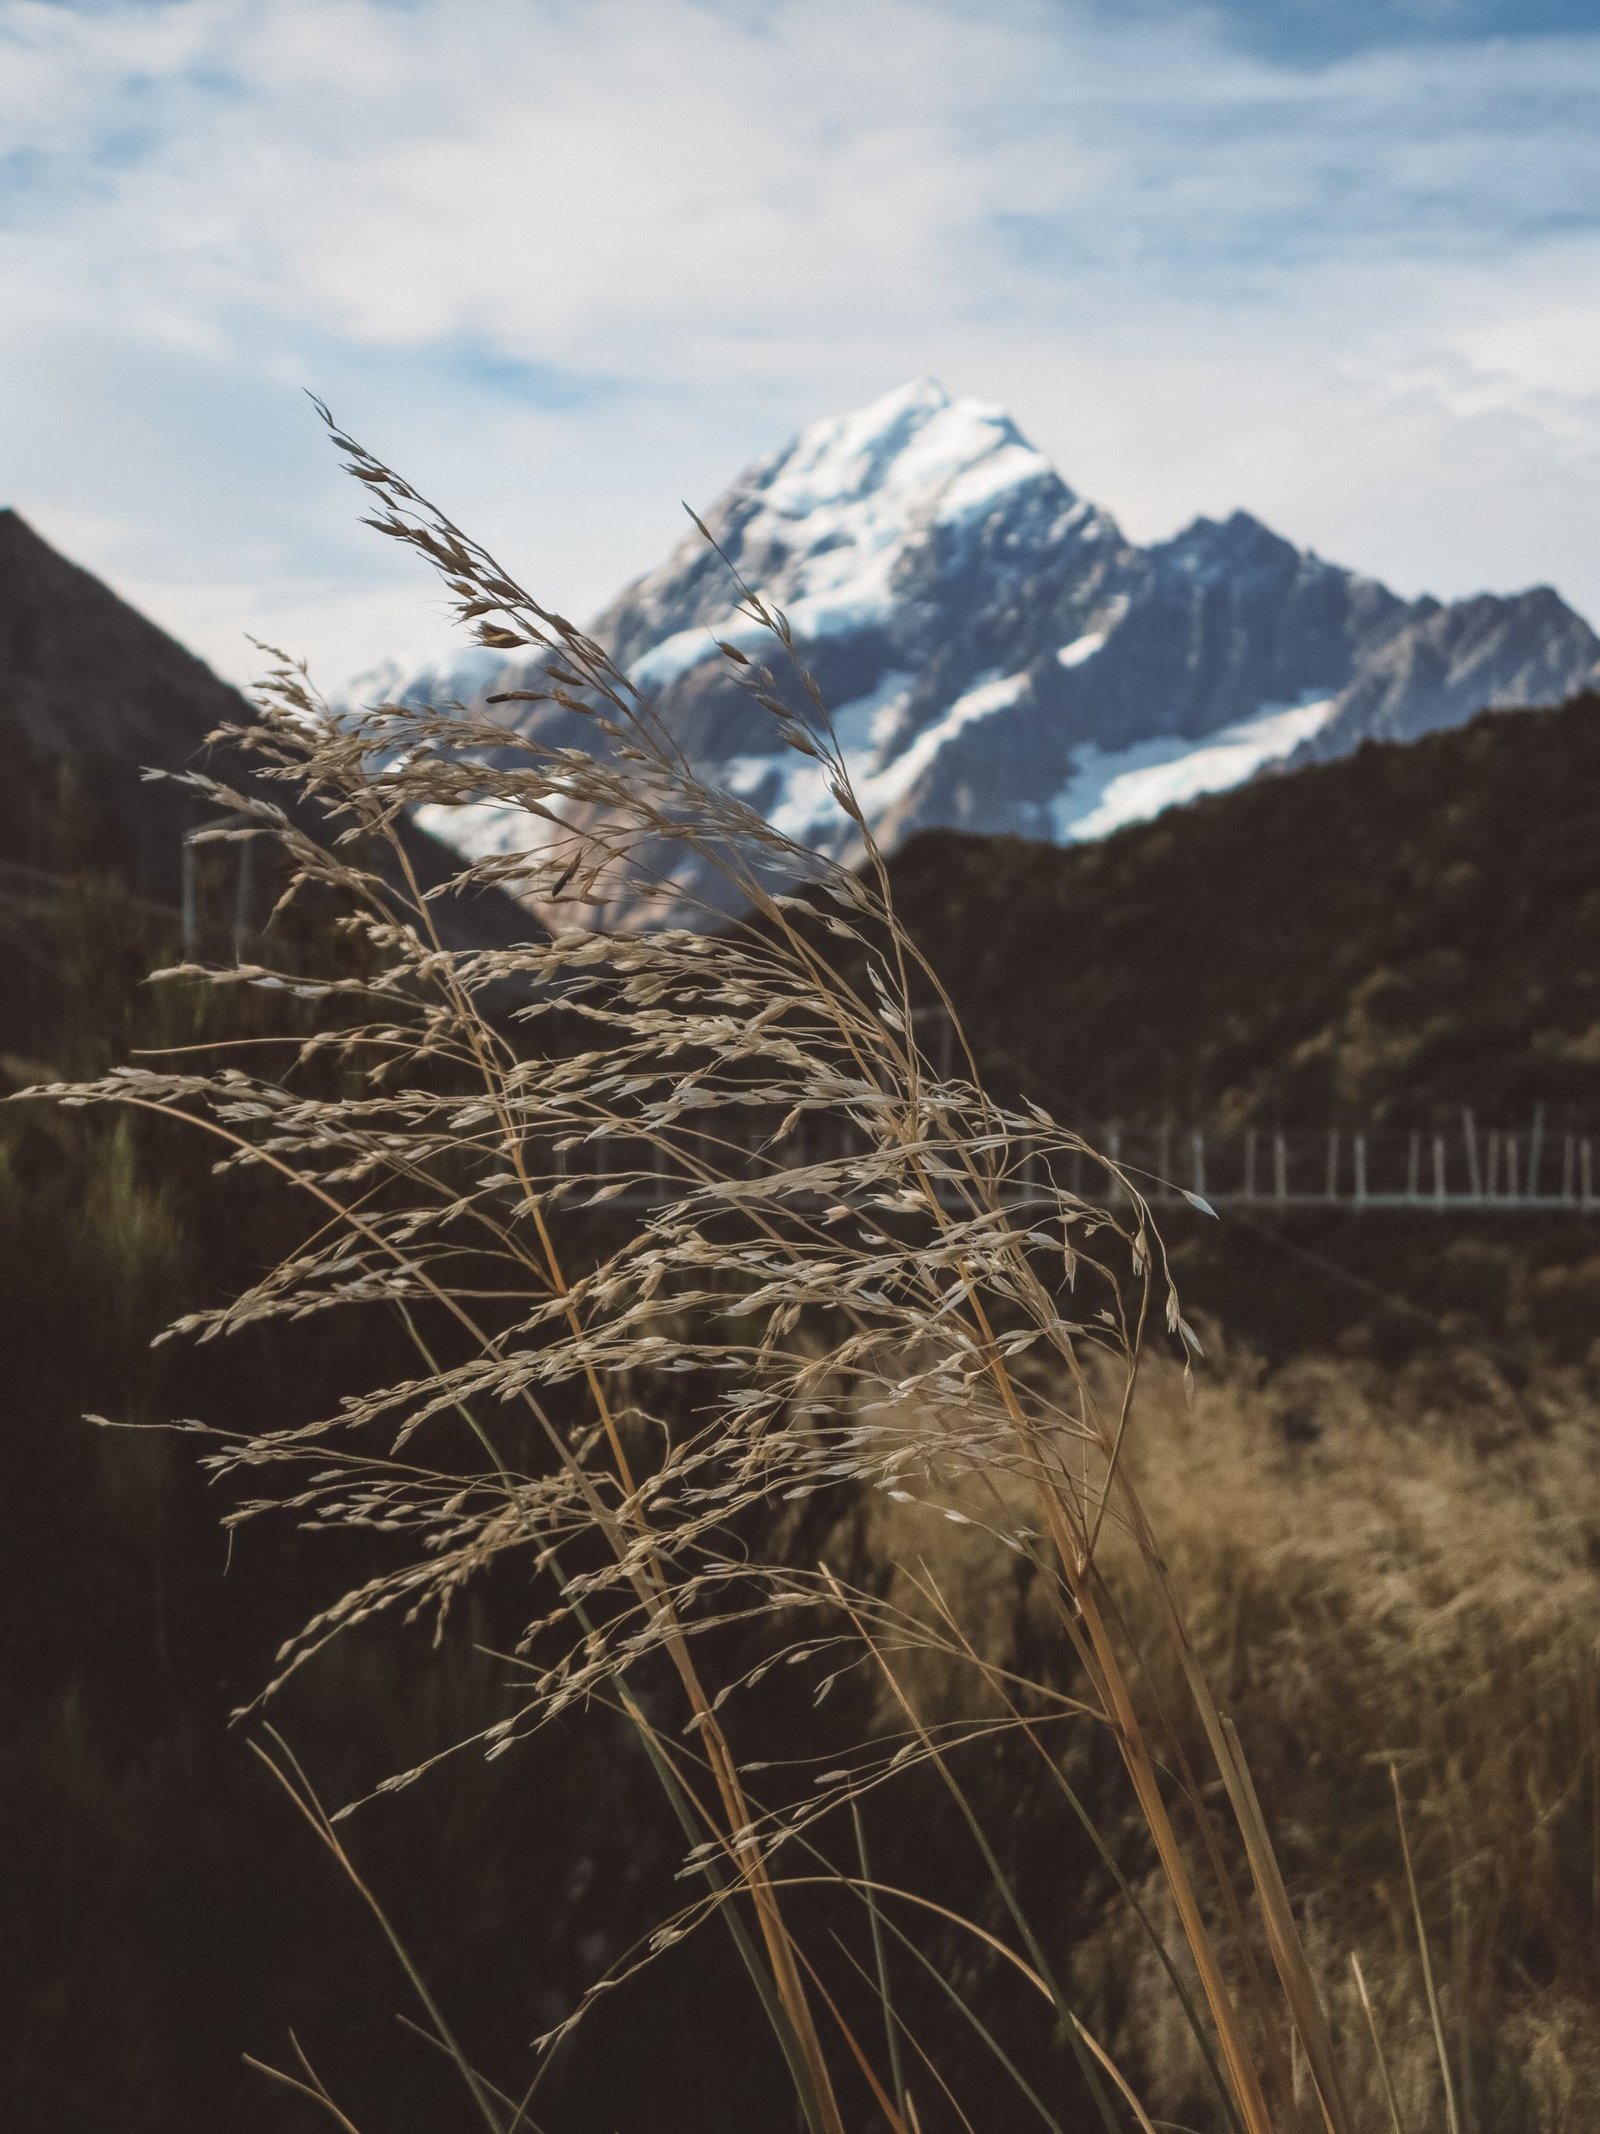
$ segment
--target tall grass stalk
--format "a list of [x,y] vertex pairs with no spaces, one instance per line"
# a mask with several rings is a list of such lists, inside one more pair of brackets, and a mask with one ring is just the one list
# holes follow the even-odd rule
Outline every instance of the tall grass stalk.
[[[817,855],[705,778],[602,646],[547,609],[395,473],[335,431],[380,531],[428,559],[475,639],[519,663],[488,713],[404,701],[332,712],[300,669],[275,655],[254,722],[225,736],[257,766],[253,781],[189,781],[280,857],[283,906],[324,898],[353,947],[352,974],[322,979],[260,963],[175,969],[168,980],[289,992],[320,1007],[315,1034],[287,1034],[278,1066],[180,1054],[47,1092],[61,1103],[123,1105],[187,1120],[220,1142],[223,1166],[265,1166],[307,1203],[304,1244],[236,1299],[178,1323],[199,1341],[336,1309],[401,1314],[419,1342],[420,1369],[268,1433],[212,1432],[209,1467],[246,1487],[236,1520],[280,1506],[309,1524],[380,1531],[395,1560],[310,1620],[286,1646],[266,1698],[332,1640],[379,1614],[432,1614],[441,1633],[463,1592],[511,1559],[541,1594],[519,1643],[518,1703],[480,1736],[492,1756],[561,1713],[613,1703],[633,1720],[689,1829],[685,1869],[705,1890],[650,1941],[656,1956],[731,1907],[811,2134],[845,2134],[859,2094],[895,2129],[916,2125],[892,2004],[882,2069],[845,2012],[853,1968],[816,1929],[818,1891],[868,1911],[880,1995],[898,1895],[829,1849],[868,1796],[931,1769],[951,1786],[1027,1955],[1104,2122],[1149,2124],[1130,2087],[1070,2008],[1028,1919],[1065,1901],[1049,1878],[1016,1892],[949,1763],[961,1740],[1090,1724],[1114,1740],[1182,1939],[1161,1954],[1223,2088],[1224,2120],[1259,2134],[1301,2123],[1281,2073],[1299,2049],[1329,2134],[1354,2134],[1333,2037],[1238,1739],[1210,1689],[1128,1459],[1147,1327],[1194,1347],[1140,1188],[1037,1107],[1007,1108],[985,1088],[951,1003],[895,912],[885,863],[785,618],[741,584],[742,612],[770,632],[771,663],[722,649],[776,742],[802,756],[853,827],[856,868]],[[1029,1570],[1047,1597],[1075,1686],[1006,1678],[957,1619],[787,1547],[784,1508],[830,1497],[925,1505]],[[817,1719],[831,1768],[809,1786],[758,1781],[759,1683],[780,1660],[812,1669],[817,1690],[875,1667],[889,1704],[843,1747]],[[490,884],[522,901],[529,938],[512,950],[448,948],[397,829],[416,811],[497,834],[450,886],[458,902]],[[1141,1582],[1214,1767],[1191,1780],[1103,1561],[1110,1534]],[[895,1656],[937,1663],[969,1684],[968,1718],[949,1735],[919,1712]],[[955,1029],[954,1066],[937,1072],[916,1039],[918,1011],[933,1004]],[[631,1687],[676,1684],[678,1743]],[[1067,1185],[1085,1158],[1104,1182],[1097,1200]],[[777,1857],[799,1844],[823,1864],[798,1878]],[[1219,1837],[1206,1794],[1215,1778],[1228,1819]]]

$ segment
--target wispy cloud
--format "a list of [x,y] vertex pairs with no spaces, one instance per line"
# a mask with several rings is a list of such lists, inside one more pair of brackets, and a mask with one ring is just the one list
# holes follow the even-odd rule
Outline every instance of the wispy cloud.
[[592,607],[677,533],[677,498],[700,499],[802,421],[932,368],[954,388],[1004,400],[1068,475],[1145,535],[1241,501],[1327,552],[1443,593],[1548,578],[1600,611],[1600,39],[1560,0],[1512,25],[1498,7],[1363,4],[1333,40],[1313,28],[1327,9],[900,0],[203,0],[78,7],[0,0],[0,481],[23,510],[235,672],[247,627],[307,649],[334,674],[428,628],[416,580],[360,533],[296,387],[310,386],[572,610]]

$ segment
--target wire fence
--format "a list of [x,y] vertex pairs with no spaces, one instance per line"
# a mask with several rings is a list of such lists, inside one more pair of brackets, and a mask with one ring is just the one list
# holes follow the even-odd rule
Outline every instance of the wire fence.
[[[1009,1162],[1000,1156],[1001,1197],[1024,1209],[1049,1183],[1087,1200],[1112,1205],[1125,1196],[1120,1171],[1157,1207],[1201,1203],[1207,1209],[1390,1211],[1446,1214],[1530,1211],[1600,1214],[1593,1136],[1577,1131],[1549,1130],[1541,1107],[1523,1128],[1483,1128],[1466,1108],[1454,1130],[1250,1128],[1228,1133],[1171,1126],[1137,1130],[1114,1127],[1086,1137],[1091,1150],[1049,1158],[1019,1150]],[[848,1119],[813,1115],[775,1146],[772,1120],[725,1121],[715,1129],[686,1129],[668,1146],[616,1136],[589,1139],[573,1154],[551,1151],[549,1177],[581,1200],[595,1197],[620,1208],[657,1206],[713,1176],[755,1175],[779,1160],[787,1167],[828,1166],[818,1197],[848,1199],[851,1158],[864,1150],[859,1132]]]
[[1153,1199],[1172,1199],[1187,1191],[1213,1206],[1276,1207],[1341,1206],[1357,1210],[1568,1210],[1587,1213],[1599,1206],[1592,1135],[1573,1128],[1550,1128],[1542,1106],[1521,1126],[1482,1126],[1465,1106],[1453,1126],[1407,1129],[1330,1126],[1325,1129],[1248,1128],[1231,1133],[1167,1127],[1130,1135],[1109,1128],[1100,1141],[1109,1157],[1149,1182]]

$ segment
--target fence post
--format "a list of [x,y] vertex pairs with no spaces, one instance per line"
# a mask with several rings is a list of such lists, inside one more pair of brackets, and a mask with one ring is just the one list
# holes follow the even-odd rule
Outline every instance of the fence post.
[[1367,1197],[1367,1155],[1365,1134],[1356,1131],[1353,1142],[1354,1178],[1354,1192],[1357,1205],[1363,1205]]
[[1513,1201],[1520,1200],[1518,1139],[1515,1133],[1507,1133],[1505,1146],[1506,1166],[1506,1196]]
[[1469,1194],[1476,1199],[1482,1197],[1482,1186],[1474,1118],[1470,1107],[1462,1107],[1462,1124],[1467,1160]]
[[253,904],[254,840],[252,835],[243,839],[237,845],[238,857],[233,928],[233,950],[235,964],[242,963],[251,931],[251,915]]
[[1436,1133],[1433,1137],[1433,1163],[1434,1197],[1436,1207],[1442,1210],[1446,1197],[1445,1141],[1443,1135]]
[[1339,1130],[1335,1126],[1329,1129],[1328,1140],[1326,1183],[1326,1199],[1333,1200],[1337,1198],[1338,1178]]
[[1275,1195],[1278,1202],[1287,1202],[1288,1196],[1286,1139],[1282,1130],[1275,1130],[1273,1140],[1274,1174]]
[[195,851],[190,835],[184,834],[181,845],[181,918],[183,947],[186,958],[193,959],[197,949],[197,904],[195,870]]

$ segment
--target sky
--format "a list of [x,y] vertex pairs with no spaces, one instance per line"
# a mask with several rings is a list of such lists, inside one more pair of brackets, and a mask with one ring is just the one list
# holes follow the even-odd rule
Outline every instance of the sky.
[[387,656],[439,645],[443,610],[422,568],[359,524],[360,500],[329,448],[307,393],[494,550],[547,604],[582,618],[679,538],[684,516],[803,425],[930,372],[953,393],[1001,402],[1064,475],[1143,541],[1244,505],[1294,540],[1416,595],[1551,584],[1600,621],[1600,0],[544,0],[0,0],[0,499],[236,680],[252,672],[251,635],[308,658],[326,687]]

